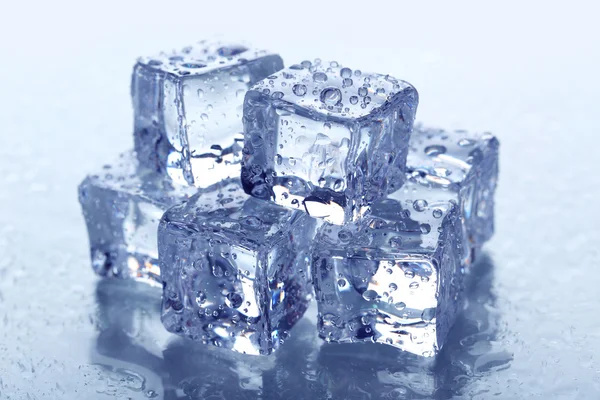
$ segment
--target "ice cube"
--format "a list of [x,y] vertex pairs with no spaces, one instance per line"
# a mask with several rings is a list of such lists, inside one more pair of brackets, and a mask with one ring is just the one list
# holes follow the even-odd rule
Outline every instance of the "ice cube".
[[319,309],[318,326],[320,336],[330,342],[374,342],[388,344],[417,355],[432,356],[440,349],[461,305],[462,299],[464,269],[461,260],[464,252],[462,241],[463,237],[459,209],[452,200],[448,202],[446,190],[426,187],[417,183],[407,182],[403,188],[372,205],[371,214],[356,223],[340,226],[325,223],[319,230],[313,255],[313,279]]
[[409,153],[407,159],[407,169],[408,179],[426,187],[438,188],[447,193],[447,198],[455,201],[460,207],[460,217],[464,226],[470,255],[466,261],[473,261],[484,242],[490,239],[494,230],[494,196],[498,174],[498,159],[499,141],[489,133],[480,134],[461,131],[448,132],[416,126],[411,136]]
[[160,264],[164,285],[162,315],[162,321],[167,330],[192,339],[250,354],[267,354],[278,348],[290,329],[306,310],[311,294],[308,246],[314,237],[316,221],[303,213],[291,210],[245,195],[238,178],[214,186],[195,195],[188,202],[170,209],[163,216],[158,233]]
[[182,50],[139,59],[133,70],[131,87],[134,110],[135,147],[142,165],[156,171],[167,174],[177,183],[206,187],[228,177],[239,176],[239,172],[243,142],[242,125],[242,107],[244,96],[249,86],[283,68],[283,61],[278,55],[262,50],[253,49],[237,44],[201,41]]
[[79,187],[79,199],[88,230],[93,270],[100,276],[123,278],[131,278],[157,286],[161,286],[158,262],[157,229],[162,214],[170,207],[190,197],[196,190],[191,187],[178,185],[165,177],[148,171],[138,171],[138,162],[133,152],[122,153],[113,165],[107,165],[96,174],[86,177]]
[[418,94],[410,84],[387,75],[367,73],[341,66],[337,62],[323,63],[318,60],[313,63],[307,61],[290,67],[259,82],[247,92],[244,103],[244,152],[242,170],[242,181],[246,192],[256,197],[269,200],[292,209],[300,209],[337,225],[358,218],[371,202],[400,187],[405,179],[404,171],[409,139],[418,102]]

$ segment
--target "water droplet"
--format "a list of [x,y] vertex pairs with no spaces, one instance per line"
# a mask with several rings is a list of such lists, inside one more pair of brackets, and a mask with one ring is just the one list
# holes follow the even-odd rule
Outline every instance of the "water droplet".
[[402,238],[400,237],[393,237],[389,239],[389,245],[394,248],[400,248],[402,244]]
[[331,67],[336,68],[340,65],[339,64],[337,61],[331,61],[330,64]]
[[361,70],[355,70],[354,73],[355,76],[360,76],[362,74]]
[[284,95],[283,93],[279,91],[276,91],[272,93],[271,97],[274,99],[280,99],[284,97]]
[[305,85],[301,84],[295,84],[292,89],[294,94],[298,96],[303,96],[305,95],[307,91],[307,87]]
[[394,291],[397,290],[398,287],[397,286],[395,283],[390,283],[389,286],[390,291]]
[[304,68],[308,68],[307,69],[311,67],[312,65],[311,61],[306,60],[301,62],[301,66]]
[[313,75],[313,81],[321,83],[326,82],[328,78],[326,74],[322,72],[315,72]]
[[403,302],[399,302],[395,304],[395,308],[400,311],[405,309],[406,308],[406,304]]
[[436,156],[440,154],[444,154],[446,151],[446,147],[442,145],[433,145],[429,146],[426,146],[424,150],[425,154],[431,157],[432,157]]
[[228,307],[233,308],[238,308],[242,305],[243,301],[243,299],[241,295],[237,293],[233,292],[228,294],[227,294],[225,303]]
[[368,92],[368,89],[365,87],[360,87],[358,90],[358,92],[359,96],[363,97],[367,96]]
[[462,147],[467,147],[471,146],[475,144],[475,140],[466,138],[465,138],[458,140],[458,145]]
[[198,89],[197,92],[197,94],[199,98],[203,98],[204,97],[204,93],[203,89]]
[[353,80],[349,78],[344,78],[342,82],[342,84],[344,88],[349,87],[353,85]]
[[275,158],[276,162],[277,165],[281,165],[283,160],[282,156],[279,154],[277,154]]
[[341,288],[345,287],[347,285],[347,281],[344,279],[339,279],[337,282],[338,286]]
[[210,118],[209,117],[206,113],[202,113],[201,115],[201,119],[204,121],[206,121]]
[[181,65],[183,66],[182,67],[193,69],[197,69],[206,67],[206,65],[205,64],[197,63],[185,63]]
[[363,294],[363,298],[368,301],[372,301],[377,299],[378,297],[378,295],[376,291],[372,290],[366,290]]
[[197,305],[201,307],[204,302],[205,302],[206,298],[206,296],[204,292],[203,291],[199,291],[196,294],[196,296],[195,300]]
[[432,213],[435,219],[436,218],[441,218],[443,214],[443,211],[440,209],[434,209]]
[[409,284],[409,288],[411,289],[415,289],[419,288],[419,283],[417,282],[412,282]]
[[413,207],[416,211],[421,212],[425,210],[425,209],[428,205],[427,201],[423,199],[420,199],[413,202]]
[[406,270],[404,274],[406,278],[410,279],[414,278],[415,274],[413,270],[411,269],[407,269],[409,270]]
[[217,50],[217,54],[220,56],[225,57],[231,57],[239,54],[244,52],[248,50],[246,47],[238,45],[234,45],[230,46],[222,47]]
[[343,78],[350,78],[352,75],[352,70],[349,68],[342,68],[340,71],[340,76]]
[[327,88],[322,91],[320,97],[321,101],[326,104],[331,106],[335,106],[342,99],[342,95],[340,90],[336,88]]
[[151,66],[157,66],[162,65],[162,62],[158,60],[150,60],[147,64]]
[[351,96],[349,99],[350,103],[353,105],[357,104],[358,102],[358,97],[356,96]]
[[427,308],[423,310],[421,317],[423,321],[428,322],[432,321],[435,316],[435,308]]
[[423,223],[424,224],[420,224],[420,229],[423,234],[428,234],[431,230],[431,226],[429,224]]
[[346,230],[340,230],[339,234],[338,232],[338,237],[341,241],[345,242],[350,241],[352,237],[352,233],[350,231]]

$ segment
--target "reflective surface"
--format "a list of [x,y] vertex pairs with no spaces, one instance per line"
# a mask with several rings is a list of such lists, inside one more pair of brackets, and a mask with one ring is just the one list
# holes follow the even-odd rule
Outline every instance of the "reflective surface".
[[[292,17],[278,3],[254,2],[251,10],[232,12],[232,3],[179,2],[177,12],[166,11],[162,1],[85,3],[61,0],[50,3],[11,3],[0,28],[2,90],[0,98],[0,399],[95,399],[164,397],[211,398],[203,393],[223,393],[212,398],[267,398],[322,398],[395,399],[417,392],[421,398],[594,400],[600,392],[599,246],[598,207],[600,176],[597,172],[599,142],[597,117],[600,94],[597,10],[593,3],[557,7],[545,1],[437,5],[388,2],[385,12],[369,14],[357,3],[337,4],[306,0]],[[302,319],[274,358],[250,364],[223,353],[186,345],[165,332],[155,315],[159,300],[148,296],[122,303],[120,296],[107,294],[113,313],[97,295],[98,281],[91,269],[85,225],[77,199],[77,186],[86,175],[133,146],[133,126],[129,87],[131,69],[137,56],[184,45],[219,31],[280,53],[285,60],[336,59],[366,71],[380,71],[410,81],[421,94],[417,118],[428,126],[491,132],[501,140],[495,235],[483,248],[493,266],[492,273],[473,287],[479,302],[471,301],[433,373],[396,359],[401,354],[373,347],[319,347],[313,318]],[[324,18],[351,15],[353,31]]]
[[436,362],[404,353],[387,347],[370,344],[324,344],[318,339],[314,324],[314,308],[294,329],[292,335],[276,354],[263,357],[246,356],[166,335],[156,327],[160,305],[151,289],[135,283],[100,281],[96,289],[99,331],[90,359],[103,370],[106,386],[103,393],[143,397],[156,396],[167,399],[291,399],[354,399],[371,398],[394,399],[448,398],[466,388],[481,385],[478,379],[510,367],[512,355],[496,343],[499,327],[495,296],[491,292],[495,266],[490,257],[484,257],[474,268],[467,287],[469,305],[450,332],[450,339]]

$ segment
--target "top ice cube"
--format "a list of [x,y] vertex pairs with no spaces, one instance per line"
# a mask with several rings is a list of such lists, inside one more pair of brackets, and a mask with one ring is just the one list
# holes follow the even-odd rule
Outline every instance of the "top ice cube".
[[133,70],[131,87],[135,118],[134,126],[135,146],[142,167],[168,174],[176,183],[207,187],[225,178],[239,176],[243,136],[242,131],[242,103],[247,89],[256,82],[283,68],[283,62],[280,56],[263,50],[249,49],[243,45],[201,41],[194,45],[171,53],[162,53],[155,57],[144,57],[139,59]]
[[334,224],[341,224],[359,217],[371,202],[400,187],[403,183],[408,144],[418,102],[418,93],[410,84],[387,75],[367,73],[341,66],[338,62],[323,63],[317,59],[314,63],[307,61],[292,66],[259,82],[247,92],[244,103],[244,153],[242,165],[242,182],[247,193],[293,209],[301,209],[315,217],[321,217]]

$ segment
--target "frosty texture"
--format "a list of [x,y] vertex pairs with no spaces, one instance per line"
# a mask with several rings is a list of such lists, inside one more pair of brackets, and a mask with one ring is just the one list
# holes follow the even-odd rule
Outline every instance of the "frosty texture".
[[228,177],[239,176],[239,166],[243,141],[241,117],[243,100],[247,87],[284,67],[280,56],[260,50],[250,49],[238,44],[216,43],[202,41],[178,51],[162,53],[155,57],[144,57],[139,59],[133,70],[131,89],[135,116],[134,128],[135,134],[135,147],[142,165],[150,169],[167,174],[178,183],[206,187]]
[[459,211],[454,202],[448,201],[441,190],[409,182],[403,188],[372,206],[372,214],[358,223],[341,227],[328,224],[320,229],[313,254],[313,277],[319,310],[318,325],[320,336],[329,342],[375,342],[388,344],[418,355],[433,356],[439,349],[461,305],[463,270],[461,263],[462,247],[462,232],[459,219]]
[[284,70],[257,83],[246,94],[244,105],[244,156],[242,170],[242,181],[246,192],[258,198],[266,199],[289,208],[304,210],[312,216],[325,218],[328,222],[339,224],[358,218],[371,202],[400,187],[404,180],[405,164],[409,138],[418,102],[417,92],[410,84],[387,75],[367,73],[343,67],[336,62],[322,63],[318,60],[313,63],[307,61]]
[[423,186],[440,189],[440,193],[447,193],[447,198],[453,200],[459,205],[461,221],[464,226],[471,260],[480,249],[484,242],[490,239],[494,231],[494,197],[498,174],[498,159],[499,141],[489,133],[477,134],[460,131],[448,132],[441,130],[429,129],[417,126],[412,133],[407,161],[408,179]]
[[230,180],[200,193],[184,204],[170,209],[164,216],[159,227],[159,255],[164,285],[162,318],[164,326],[170,331],[197,340],[249,354],[267,354],[278,348],[288,331],[303,314],[310,298],[308,245],[314,236],[315,221],[302,212],[295,212],[246,195],[238,180]]
[[86,177],[79,187],[79,197],[88,230],[93,270],[100,276],[124,278],[131,278],[160,286],[160,271],[158,266],[157,229],[161,216],[166,209],[186,199],[194,193],[194,189],[175,184],[164,177],[148,172],[138,172],[138,163],[134,153],[123,153],[113,165],[105,165],[101,172]]

